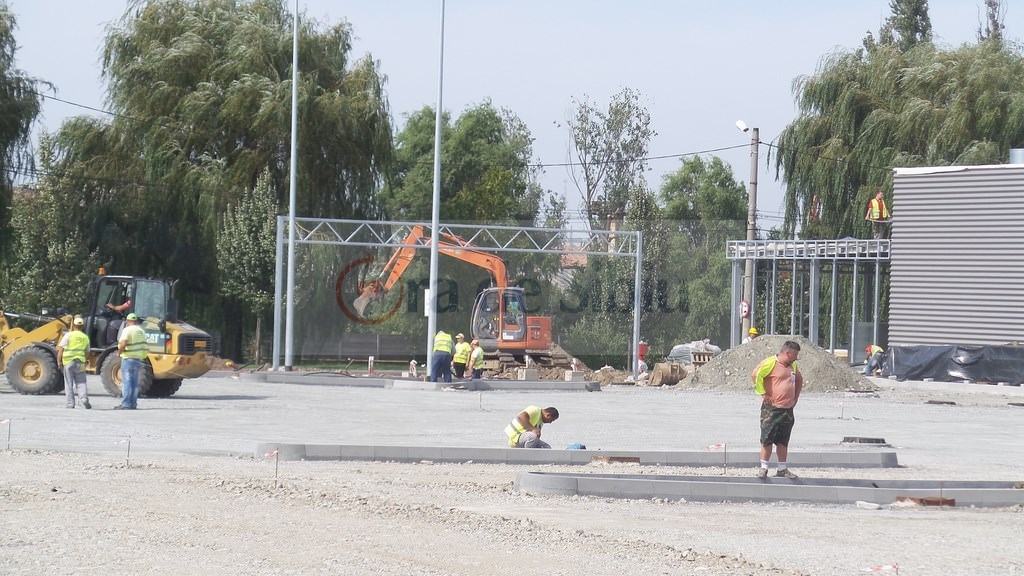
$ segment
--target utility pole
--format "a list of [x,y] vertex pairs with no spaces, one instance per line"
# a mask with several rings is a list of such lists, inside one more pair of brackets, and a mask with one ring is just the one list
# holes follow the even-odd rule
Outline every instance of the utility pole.
[[[748,207],[746,237],[748,244],[755,240],[756,230],[757,187],[758,167],[759,128],[749,128],[751,134],[750,157],[750,174],[748,186]],[[742,318],[742,331],[741,338],[745,338],[751,326],[754,315],[754,305],[752,301],[753,289],[753,274],[754,260],[748,250],[745,262],[743,285],[743,299],[748,305],[748,314]],[[742,121],[737,121],[737,127],[745,133],[748,129]]]
[[426,313],[428,317],[428,328],[426,336],[426,365],[432,369],[432,357],[433,341],[437,328],[436,310],[438,265],[439,252],[438,241],[440,235],[439,222],[441,182],[441,146],[443,110],[442,104],[443,88],[444,36],[445,0],[440,1],[440,28],[437,99],[435,114],[432,207],[429,276],[429,288],[424,303]]

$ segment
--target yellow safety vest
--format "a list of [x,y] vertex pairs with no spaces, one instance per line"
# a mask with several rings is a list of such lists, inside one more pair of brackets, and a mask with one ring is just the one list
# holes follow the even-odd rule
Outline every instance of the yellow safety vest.
[[869,204],[869,219],[874,220],[884,220],[889,218],[889,213],[884,201],[872,198]]
[[482,348],[479,347],[471,351],[469,362],[467,364],[467,369],[471,370],[476,369],[483,365],[484,352]]
[[433,351],[452,352],[452,339],[450,335],[442,331],[437,334],[434,339],[434,344]]
[[[773,355],[773,356],[766,358],[758,367],[755,377],[754,385],[756,394],[763,395],[766,393],[764,386],[764,378],[770,374],[774,368],[777,362],[777,356]],[[795,361],[791,367],[794,375],[798,373],[797,363]]]
[[453,363],[461,363],[465,364],[469,358],[472,349],[471,345],[463,341],[460,343],[455,345],[455,352],[453,358]]
[[884,350],[880,347],[876,345],[872,345],[871,344],[869,352],[868,350],[868,356],[869,358],[874,355],[874,354],[883,352]]
[[[519,422],[519,414],[517,413],[505,430],[505,432],[509,439],[509,447],[516,447],[521,434],[528,430]],[[529,422],[533,427],[542,428],[543,425],[541,408],[532,404],[522,411],[527,413],[529,418]]]
[[62,356],[63,364],[68,364],[76,360],[85,363],[86,359],[86,352],[90,344],[88,336],[82,331],[73,330],[67,334],[68,338],[67,346],[64,349]]
[[131,358],[141,360],[145,360],[148,355],[148,349],[145,331],[138,325],[125,327],[121,337],[121,341],[126,341],[126,345],[121,355],[124,358]]

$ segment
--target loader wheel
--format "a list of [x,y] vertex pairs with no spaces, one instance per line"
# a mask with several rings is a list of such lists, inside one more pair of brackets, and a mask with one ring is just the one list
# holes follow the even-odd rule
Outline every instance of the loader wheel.
[[[112,396],[116,398],[122,398],[121,356],[115,352],[107,356],[102,364],[100,373],[102,382],[105,390]],[[139,396],[147,395],[153,382],[153,375],[152,368],[147,360],[143,365],[139,372]]]
[[30,394],[35,395],[53,393],[63,389],[63,376],[57,365],[56,358],[46,349],[36,346],[28,346],[14,353],[7,365],[7,378],[11,386],[21,394]]
[[148,396],[164,398],[169,397],[178,391],[182,383],[182,379],[178,378],[179,379],[154,379],[148,391]]

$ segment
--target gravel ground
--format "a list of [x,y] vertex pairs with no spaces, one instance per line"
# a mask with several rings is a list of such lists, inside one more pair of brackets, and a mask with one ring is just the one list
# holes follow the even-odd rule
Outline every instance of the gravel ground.
[[[689,449],[753,417],[727,415],[752,402],[748,394],[710,394],[669,389],[623,389],[591,394],[404,393],[395,391],[209,381],[182,390],[185,396],[165,400],[140,401],[140,410],[130,415],[99,408],[114,401],[94,398],[95,410],[63,411],[63,399],[0,394],[1,418],[13,413],[19,422],[13,449],[0,452],[0,574],[352,574],[453,575],[475,576],[515,573],[621,575],[621,574],[780,575],[780,574],[846,575],[876,566],[899,564],[899,573],[907,575],[1024,575],[1024,509],[902,508],[885,504],[878,510],[796,503],[697,503],[662,500],[624,501],[591,497],[524,496],[511,489],[517,472],[535,470],[720,475],[721,470],[616,465],[582,467],[480,465],[480,464],[279,462],[239,455],[238,446],[288,436],[312,443],[367,443],[371,437],[393,437],[389,444],[429,444],[437,438],[422,431],[462,415],[475,441],[447,442],[445,445],[492,445],[480,431],[495,427],[518,407],[541,395],[555,398],[568,422],[555,422],[550,433],[560,441],[600,424],[600,419],[614,413],[631,420],[624,423],[626,431],[643,426],[651,431],[649,446],[637,437],[622,437],[614,448]],[[869,422],[868,429],[899,441],[901,469],[814,469],[801,471],[811,477],[881,478],[1024,479],[1017,438],[1007,431],[1024,416],[1024,409],[1007,406],[1007,397],[986,394],[942,394],[886,388],[873,398],[810,394],[799,407],[797,436],[818,450],[830,438]],[[128,425],[135,430],[137,450],[129,456],[117,439]],[[706,414],[707,422],[680,419],[671,433],[673,410],[676,414]],[[924,405],[926,399],[955,398],[957,405]],[[744,437],[756,433],[756,422],[740,431]],[[580,418],[581,411],[597,415],[599,423]],[[845,419],[831,416],[846,401]],[[750,470],[729,470],[729,475],[749,475]],[[692,430],[703,426],[714,429],[701,435]],[[951,427],[949,439],[937,435]]]

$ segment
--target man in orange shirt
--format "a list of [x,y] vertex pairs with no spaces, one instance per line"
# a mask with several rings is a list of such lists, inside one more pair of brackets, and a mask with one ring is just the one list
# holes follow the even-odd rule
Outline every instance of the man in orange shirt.
[[796,362],[800,349],[799,344],[793,341],[786,341],[779,353],[762,361],[752,374],[755,390],[762,398],[760,421],[761,426],[760,443],[760,466],[756,476],[767,479],[769,463],[774,445],[779,459],[776,477],[793,479],[798,478],[787,466],[789,440],[795,421],[793,408],[797,403],[802,389],[803,379],[797,368]]

